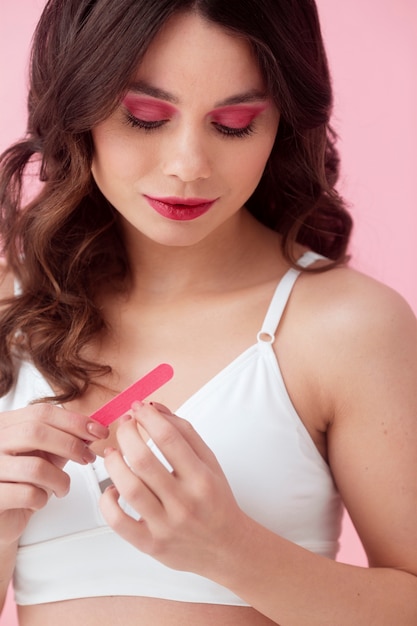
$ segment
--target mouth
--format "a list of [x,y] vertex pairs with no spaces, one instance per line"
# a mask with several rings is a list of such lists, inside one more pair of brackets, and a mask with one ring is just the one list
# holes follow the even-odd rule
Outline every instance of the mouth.
[[149,205],[159,214],[166,218],[178,221],[184,221],[196,219],[207,212],[217,200],[217,198],[213,199],[199,198],[191,198],[169,197],[158,198],[144,195]]

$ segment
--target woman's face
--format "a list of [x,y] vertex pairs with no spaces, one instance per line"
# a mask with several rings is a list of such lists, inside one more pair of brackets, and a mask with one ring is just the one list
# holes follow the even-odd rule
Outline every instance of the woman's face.
[[249,46],[245,40],[231,35],[217,26],[191,13],[176,16],[169,21],[151,44],[125,97],[112,115],[92,130],[95,152],[92,171],[99,188],[120,214],[128,231],[139,233],[160,244],[182,246],[193,245],[204,239],[231,219],[238,219],[242,207],[257,186],[272,148],[278,127],[279,114],[271,98],[266,94],[263,78]]

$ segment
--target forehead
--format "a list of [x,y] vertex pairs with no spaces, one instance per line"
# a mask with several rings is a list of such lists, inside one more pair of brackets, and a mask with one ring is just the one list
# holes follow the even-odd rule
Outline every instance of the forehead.
[[225,29],[193,13],[175,15],[167,22],[151,43],[137,70],[134,80],[156,85],[175,95],[187,91],[198,93],[203,90],[215,96],[222,92],[238,92],[254,90],[264,91],[265,87],[263,77],[250,44],[243,38],[229,32]]

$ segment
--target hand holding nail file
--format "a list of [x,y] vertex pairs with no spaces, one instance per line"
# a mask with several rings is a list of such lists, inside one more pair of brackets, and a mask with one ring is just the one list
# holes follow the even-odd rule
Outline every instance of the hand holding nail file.
[[129,410],[134,401],[142,401],[170,380],[173,376],[173,368],[168,364],[161,364],[131,385],[92,414],[89,417],[105,426],[109,426],[114,421]]
[[[90,417],[103,425],[108,426],[119,417],[128,411],[134,401],[142,401],[152,393],[158,389],[173,377],[173,368],[167,364],[161,364],[127,388],[92,414]],[[100,464],[93,464],[97,480],[99,487],[102,492],[112,483],[104,466]],[[149,439],[147,444],[154,454],[171,473],[173,469],[153,441]],[[121,496],[118,503],[126,513],[138,521],[141,517]]]

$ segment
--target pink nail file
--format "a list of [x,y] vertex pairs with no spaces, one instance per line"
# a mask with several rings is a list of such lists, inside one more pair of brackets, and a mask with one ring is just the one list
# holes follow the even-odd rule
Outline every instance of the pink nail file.
[[142,401],[170,380],[174,376],[173,368],[168,364],[160,364],[140,379],[131,385],[92,414],[89,417],[105,426],[109,425],[114,421],[129,410],[134,401]]

